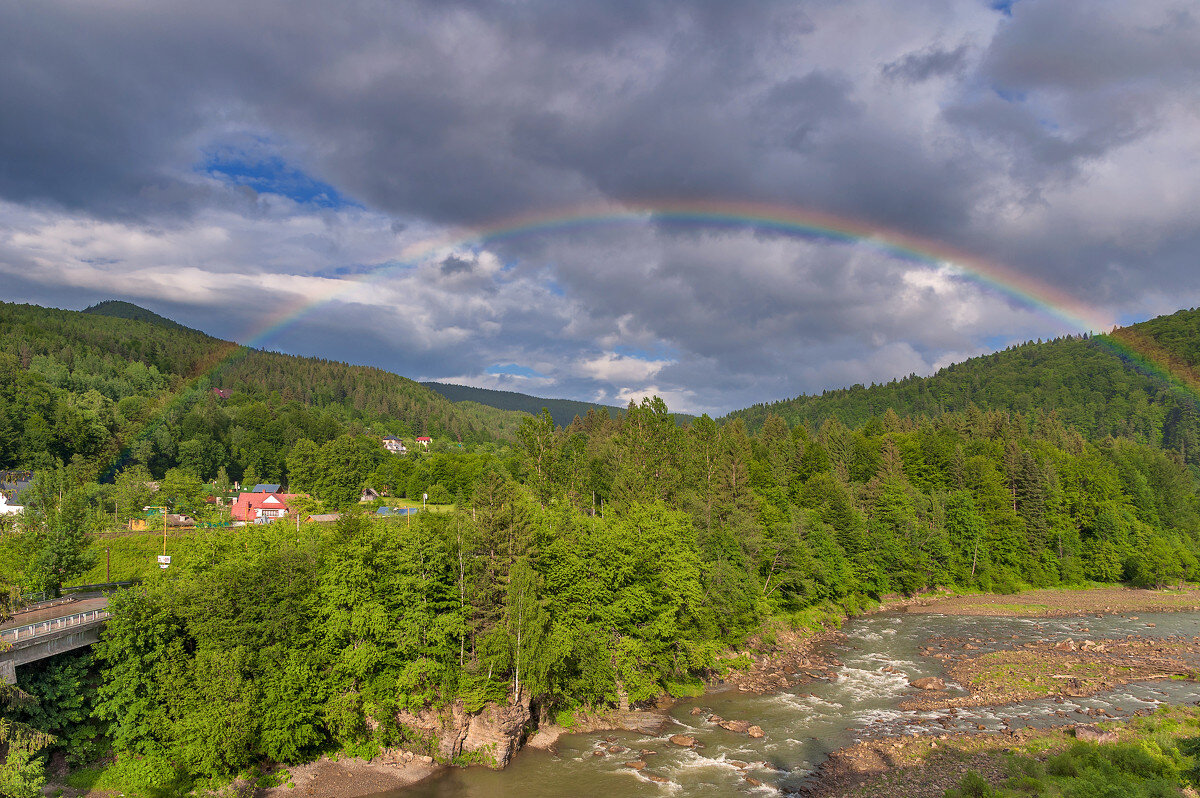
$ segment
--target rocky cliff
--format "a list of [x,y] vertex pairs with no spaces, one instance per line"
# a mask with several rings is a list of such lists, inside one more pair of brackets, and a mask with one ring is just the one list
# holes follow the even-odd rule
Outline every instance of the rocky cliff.
[[469,713],[459,701],[437,710],[429,709],[416,713],[402,712],[397,715],[397,721],[402,725],[436,741],[433,753],[441,761],[486,765],[498,769],[505,767],[522,744],[531,724],[532,714],[529,699],[513,704],[489,704],[477,713]]

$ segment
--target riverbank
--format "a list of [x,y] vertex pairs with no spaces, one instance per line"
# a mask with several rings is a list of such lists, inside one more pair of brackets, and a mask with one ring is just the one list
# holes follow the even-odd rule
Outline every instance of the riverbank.
[[1175,611],[1200,611],[1200,588],[1192,587],[1169,590],[1156,590],[1106,586],[1081,589],[1065,589],[1061,588],[1032,590],[1017,594],[966,594],[940,597],[934,600],[912,602],[906,611],[958,615],[1026,617],[1063,617],[1070,616]]
[[[1030,795],[1030,780],[1050,780],[1044,763],[1086,739],[1099,746],[1153,740],[1156,746],[1200,736],[1200,709],[1193,707],[1168,707],[1146,717],[1135,718],[1127,721],[1044,729],[1025,728],[1009,734],[981,733],[875,739],[860,742],[833,752],[801,790],[809,798],[886,798],[893,795],[908,798],[943,798],[947,790],[958,788],[970,770],[994,788],[1024,789]],[[1183,794],[1195,797],[1195,790]]]
[[369,761],[353,758],[340,758],[335,761],[325,756],[314,762],[287,768],[287,777],[282,785],[270,788],[258,788],[253,793],[254,798],[278,798],[304,796],[319,798],[357,798],[410,786],[437,773],[445,767],[434,763],[431,757],[417,755],[397,749],[387,749],[379,756]]

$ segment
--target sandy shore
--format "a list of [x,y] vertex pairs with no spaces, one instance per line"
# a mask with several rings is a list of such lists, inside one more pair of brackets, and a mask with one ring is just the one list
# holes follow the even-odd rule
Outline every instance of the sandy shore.
[[319,798],[359,798],[412,785],[440,771],[443,766],[417,759],[408,763],[387,753],[370,762],[359,759],[341,758],[335,761],[325,756],[314,762],[288,768],[293,787],[289,788],[286,781],[279,787],[255,790],[254,798],[282,798],[286,796],[315,796]]
[[1119,587],[1105,587],[1092,589],[1050,589],[1034,590],[1012,595],[982,594],[943,597],[912,603],[905,609],[909,612],[955,615],[1040,617],[1055,617],[1106,614],[1124,614],[1140,612],[1183,611],[1200,611],[1200,588],[1190,587],[1179,590],[1149,590]]

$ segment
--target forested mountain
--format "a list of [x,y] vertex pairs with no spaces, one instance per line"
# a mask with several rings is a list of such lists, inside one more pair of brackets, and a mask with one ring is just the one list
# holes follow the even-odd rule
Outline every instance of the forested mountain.
[[83,313],[148,322],[175,329],[199,332],[147,309],[128,302],[116,300],[105,300],[84,309]]
[[[779,414],[789,426],[801,425],[813,431],[830,417],[854,428],[890,409],[903,417],[937,416],[952,411],[964,412],[971,407],[1029,413],[1036,411],[1050,412],[1094,441],[1113,435],[1179,452],[1190,466],[1200,468],[1200,415],[1197,404],[1195,369],[1200,362],[1200,311],[1192,308],[1121,329],[1109,335],[1075,336],[1044,342],[1031,342],[949,366],[928,377],[914,376],[871,387],[857,386],[755,406],[732,413],[728,418],[742,418],[751,430],[760,428],[769,414]],[[1177,377],[1164,378],[1163,366]]]
[[418,383],[378,369],[245,348],[166,321],[146,311],[148,320],[124,318],[141,310],[120,302],[90,313],[0,303],[0,468],[41,469],[72,460],[95,478],[115,466],[141,463],[156,477],[177,466],[187,466],[201,479],[211,479],[223,468],[232,480],[248,473],[256,479],[286,480],[286,457],[297,439],[321,443],[350,434],[426,435],[449,442],[480,443],[513,434],[521,416],[473,404],[456,405]]
[[591,408],[614,417],[620,414],[622,408],[573,400],[542,398],[516,392],[488,389],[437,382],[420,383],[456,403],[470,401],[498,409],[522,412],[537,416],[544,409],[548,410],[555,423],[561,426],[569,425],[576,416],[584,417]]

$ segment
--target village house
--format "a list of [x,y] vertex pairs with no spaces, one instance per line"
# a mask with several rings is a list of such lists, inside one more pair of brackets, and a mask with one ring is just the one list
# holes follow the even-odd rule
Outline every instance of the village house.
[[0,493],[0,516],[5,515],[13,515],[21,513],[23,509],[23,507],[19,505],[9,505],[7,498],[3,493]]
[[406,454],[407,450],[402,440],[394,436],[386,436],[382,438],[383,446],[387,451],[398,454]]
[[183,514],[169,513],[162,507],[143,506],[142,516],[129,519],[128,528],[132,531],[142,531],[162,529],[164,526],[176,528],[188,528],[195,527],[195,519]]
[[259,524],[286,517],[294,511],[292,504],[295,500],[304,496],[304,494],[242,492],[231,508],[231,516],[234,521]]
[[417,443],[426,448],[428,448],[432,440],[430,437],[425,436],[421,436],[416,438],[416,443]]

